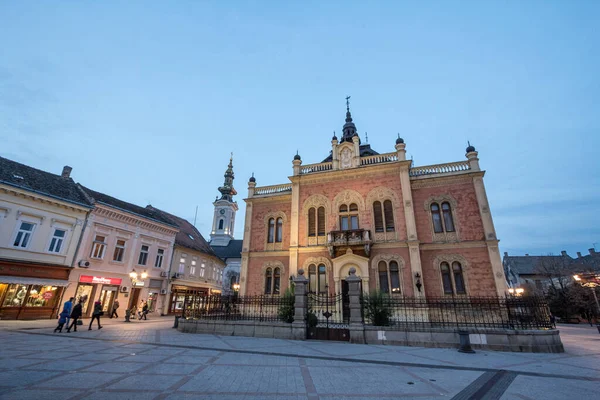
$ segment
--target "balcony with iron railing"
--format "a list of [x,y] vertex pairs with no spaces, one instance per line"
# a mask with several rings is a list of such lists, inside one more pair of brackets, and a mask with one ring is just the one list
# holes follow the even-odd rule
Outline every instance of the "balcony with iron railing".
[[327,244],[331,255],[334,256],[336,249],[343,248],[350,248],[356,246],[364,246],[364,250],[368,257],[370,250],[370,246],[372,242],[371,238],[371,234],[369,230],[361,229],[352,229],[350,230],[344,230],[330,231],[327,236]]

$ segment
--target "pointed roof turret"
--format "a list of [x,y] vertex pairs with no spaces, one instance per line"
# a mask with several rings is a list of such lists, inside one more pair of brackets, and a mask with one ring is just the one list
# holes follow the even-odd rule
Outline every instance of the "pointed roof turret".
[[225,178],[223,186],[218,188],[219,192],[222,194],[221,199],[224,200],[233,201],[232,197],[237,193],[233,186],[234,175],[232,161],[233,153],[231,153],[230,161],[229,162],[228,167],[224,175]]
[[[347,109],[346,114],[345,123],[343,127],[343,134],[341,139],[340,144],[344,142],[352,142],[352,136],[358,136],[358,134],[349,109],[349,100],[352,96],[346,96],[346,103]],[[360,143],[360,137],[359,139],[359,145]]]

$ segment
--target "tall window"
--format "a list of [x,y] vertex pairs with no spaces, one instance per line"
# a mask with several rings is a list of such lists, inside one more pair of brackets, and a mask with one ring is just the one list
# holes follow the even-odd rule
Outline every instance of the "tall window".
[[279,294],[280,292],[280,281],[281,279],[280,268],[276,268],[274,269],[273,284],[273,294]]
[[340,227],[341,230],[351,230],[358,229],[359,222],[358,219],[358,206],[354,203],[348,205],[342,204],[339,209]]
[[195,275],[196,269],[196,267],[194,266],[190,266],[189,271],[189,275]]
[[275,220],[274,218],[270,218],[268,221],[268,237],[267,242],[270,243],[274,243],[275,239]]
[[325,207],[319,207],[317,208],[311,207],[308,212],[308,236],[312,237],[317,236],[325,236]]
[[16,247],[26,248],[28,245],[35,227],[35,224],[27,222],[22,221],[19,229],[15,238],[13,245]]
[[149,246],[145,245],[142,245],[141,248],[138,260],[138,265],[146,265],[149,251]]
[[185,272],[185,263],[181,263],[181,261],[178,268],[178,273],[180,274],[184,274]]
[[454,232],[455,228],[453,220],[451,207],[448,202],[442,202],[440,211],[440,205],[437,203],[432,203],[430,207],[431,211],[433,226],[435,233],[449,232]]
[[399,271],[399,267],[398,263],[394,259],[388,263],[384,261],[380,261],[378,265],[379,282],[380,290],[385,293],[399,294],[401,293],[401,289]]
[[93,243],[91,255],[92,258],[101,259],[105,256],[104,255],[106,247],[105,236],[100,235],[96,235],[94,240]]
[[154,267],[159,268],[161,269],[164,256],[164,249],[158,249]]
[[48,250],[50,252],[56,253],[60,253],[63,246],[63,243],[65,239],[66,233],[66,231],[61,229],[55,229]]
[[375,232],[384,232],[384,230],[388,232],[392,232],[395,230],[392,204],[390,200],[385,200],[382,208],[382,203],[379,201],[375,201],[373,204],[373,208],[375,227]]
[[459,294],[466,294],[466,289],[463,275],[462,266],[459,262],[455,261],[451,265],[445,261],[440,264],[440,269],[442,278],[442,282],[444,294],[450,294],[448,295]]
[[326,268],[324,264],[318,265],[318,268],[315,264],[311,264],[308,269],[309,273],[309,292],[326,293],[327,278],[326,277]]
[[267,294],[271,294],[272,292],[272,287],[273,273],[271,268],[267,268],[265,272],[265,289],[264,293]]
[[224,226],[224,220],[222,219],[219,220],[218,229],[221,230],[222,230]]
[[283,222],[282,218],[277,218],[276,233],[276,241],[277,243],[281,243],[282,241]]
[[123,260],[125,250],[126,242],[125,240],[117,239],[116,244],[113,256],[113,261],[120,262],[124,261]]
[[204,277],[205,275],[205,264],[203,263],[201,264],[200,273],[200,277]]

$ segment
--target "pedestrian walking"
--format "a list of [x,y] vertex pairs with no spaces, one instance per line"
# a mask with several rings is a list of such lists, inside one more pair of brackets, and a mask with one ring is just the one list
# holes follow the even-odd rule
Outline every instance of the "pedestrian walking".
[[102,305],[100,301],[96,301],[94,304],[94,310],[93,308],[92,318],[90,322],[88,330],[92,330],[92,325],[94,320],[97,320],[98,328],[98,330],[103,328],[102,327],[100,323],[100,318],[103,314],[102,307]]
[[142,317],[144,320],[147,320],[147,317],[146,317],[148,313],[148,306],[147,302],[145,302],[142,308],[142,310],[139,314],[139,318],[141,321]]
[[65,312],[67,316],[66,319],[66,326],[68,327],[69,325],[71,312],[72,312],[74,298],[72,297],[70,297],[68,301],[64,303],[63,310],[62,312]]
[[116,318],[118,318],[117,310],[119,307],[119,302],[116,298],[113,303],[112,311],[110,317],[111,318],[113,318],[113,316]]
[[61,333],[64,326],[67,320],[67,318],[69,314],[65,311],[63,310],[59,315],[58,325],[57,326],[54,330],[54,333],[58,332],[57,331]]
[[72,320],[71,325],[67,325],[67,333],[69,333],[72,327],[73,328],[75,333],[77,330],[77,323],[80,318],[81,318],[82,314],[82,306],[83,300],[80,300],[73,308],[70,317]]

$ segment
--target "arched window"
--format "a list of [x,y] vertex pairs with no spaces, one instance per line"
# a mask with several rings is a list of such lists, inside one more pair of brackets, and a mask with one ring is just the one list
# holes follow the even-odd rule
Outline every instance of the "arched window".
[[380,286],[380,290],[385,293],[389,293],[389,287],[387,265],[385,261],[380,261],[378,265],[379,280]]
[[282,238],[283,222],[282,218],[277,218],[276,240],[277,243],[281,243],[282,242]]
[[359,224],[358,215],[358,207],[355,203],[351,203],[349,207],[344,204],[340,206],[339,210],[340,226],[340,230],[351,230],[358,229]]
[[272,270],[271,268],[267,268],[265,272],[265,288],[264,293],[267,294],[271,294],[272,292],[272,281],[273,279]]
[[387,293],[397,294],[401,294],[401,287],[398,262],[394,260],[389,261],[389,264],[382,260],[378,264],[379,285],[382,292]]
[[381,202],[377,201],[376,200],[373,204],[374,221],[375,225],[375,231],[378,232],[384,232],[384,228],[383,215],[381,206]]
[[314,207],[313,207],[309,209],[308,214],[308,236],[311,237],[316,235],[316,211]]
[[466,294],[466,288],[463,275],[462,266],[459,262],[456,261],[452,263],[452,269],[447,261],[440,264],[440,269],[442,278],[442,282],[444,294],[450,294],[448,295],[459,294]]
[[268,243],[272,243],[274,242],[275,230],[275,220],[274,218],[270,218],[268,221],[268,237],[267,241]]
[[445,230],[447,232],[453,232],[455,231],[450,204],[448,202],[444,202],[443,204],[442,202],[442,208],[443,218]]
[[222,230],[224,225],[224,220],[222,219],[219,220],[218,229],[221,230]]
[[274,270],[273,289],[273,294],[279,294],[280,292],[280,278],[281,280],[280,272],[280,268],[275,268]]
[[310,264],[308,269],[309,273],[309,292],[325,293],[326,291],[327,280],[326,277],[326,268],[324,264],[319,264],[318,267],[314,264]]
[[384,210],[385,228],[387,232],[393,232],[395,229],[393,213],[392,202],[389,200],[385,200],[384,203]]
[[432,216],[433,227],[435,233],[442,233],[443,229],[440,211],[439,205],[436,203],[432,203],[430,207]]
[[323,207],[319,207],[317,211],[317,235],[320,236],[325,236],[325,208]]

